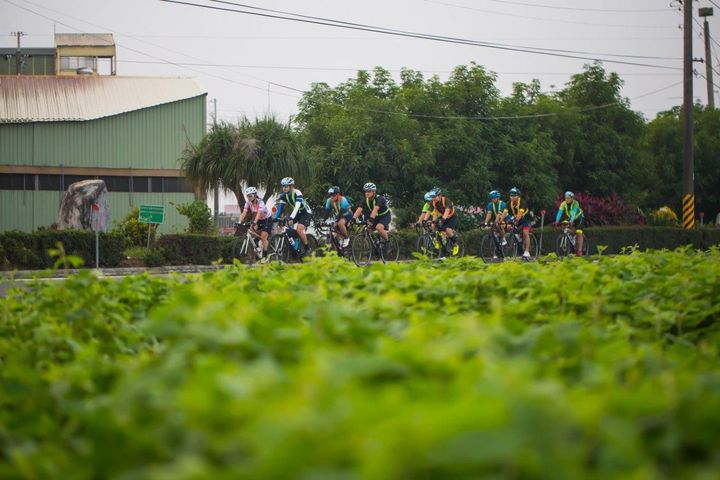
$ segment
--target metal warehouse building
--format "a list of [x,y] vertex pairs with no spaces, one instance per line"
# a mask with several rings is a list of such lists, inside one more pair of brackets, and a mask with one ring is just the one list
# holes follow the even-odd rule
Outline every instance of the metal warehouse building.
[[27,231],[49,226],[55,222],[63,192],[72,183],[82,179],[97,178],[104,179],[108,187],[112,222],[119,221],[135,206],[142,204],[165,205],[167,216],[161,231],[182,230],[186,223],[171,204],[193,201],[195,195],[180,173],[178,160],[188,141],[198,142],[206,131],[206,94],[193,79],[103,76],[94,75],[0,76],[0,231],[15,229]]

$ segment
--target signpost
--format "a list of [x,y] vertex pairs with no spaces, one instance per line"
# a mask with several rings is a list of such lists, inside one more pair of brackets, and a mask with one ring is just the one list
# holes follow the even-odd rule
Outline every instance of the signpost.
[[96,203],[93,203],[92,208],[92,225],[95,232],[96,248],[96,253],[95,257],[96,261],[96,269],[99,269],[99,232],[101,228],[100,223],[100,204]]
[[165,211],[165,207],[156,205],[140,205],[139,218],[139,222],[142,223],[148,224],[147,248],[150,248],[150,234],[152,225],[158,225],[164,223]]

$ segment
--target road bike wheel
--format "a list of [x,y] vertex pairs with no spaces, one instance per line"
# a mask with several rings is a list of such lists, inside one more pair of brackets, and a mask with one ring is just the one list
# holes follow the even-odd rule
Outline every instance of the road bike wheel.
[[289,259],[290,247],[284,235],[272,235],[269,241],[268,260],[271,262],[287,263]]
[[373,249],[374,247],[371,240],[364,234],[358,234],[353,237],[351,241],[351,252],[353,260],[357,266],[366,266],[372,263],[373,255]]
[[418,238],[416,248],[417,252],[430,258],[436,257],[436,251],[433,244],[433,240],[431,236],[425,233]]
[[234,239],[231,245],[231,256],[230,260],[234,262],[235,259],[242,261],[244,255],[243,255],[246,250],[247,242],[247,238],[243,238],[237,237],[239,238]]
[[557,256],[561,258],[566,257],[573,251],[573,246],[568,235],[562,234],[557,237],[556,244],[556,252]]
[[452,246],[449,248],[447,253],[449,257],[458,258],[463,257],[465,252],[464,241],[460,233],[456,231],[453,237]]
[[504,254],[501,248],[491,236],[489,236],[493,234],[489,234],[484,236],[481,242],[480,252],[482,258],[485,263],[494,263],[503,260]]
[[385,243],[381,249],[381,257],[384,262],[390,262],[399,260],[400,249],[399,242],[396,236],[392,234],[389,234],[387,243]]

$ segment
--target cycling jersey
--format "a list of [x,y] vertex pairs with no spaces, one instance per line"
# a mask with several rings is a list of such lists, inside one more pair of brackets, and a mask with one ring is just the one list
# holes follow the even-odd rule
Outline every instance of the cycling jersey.
[[379,217],[389,213],[390,212],[387,201],[385,197],[376,195],[373,199],[365,198],[361,205],[362,210],[364,215],[368,218],[370,217],[372,212],[376,206],[379,207],[377,215]]
[[446,209],[450,209],[450,214],[448,218],[454,217],[455,213],[455,207],[450,199],[444,196],[437,196],[432,200],[433,215],[444,215]]
[[573,200],[572,204],[568,206],[567,202],[563,201],[560,206],[557,213],[556,218],[556,222],[560,222],[563,216],[563,214],[567,217],[569,222],[573,222],[577,219],[584,218],[584,213],[582,209],[581,209],[577,200]]
[[255,202],[250,202],[246,201],[243,210],[245,213],[249,211],[254,215],[259,215],[258,220],[264,220],[269,216],[269,212],[263,200],[259,198],[256,198]]
[[349,200],[345,197],[341,195],[338,195],[338,199],[334,201],[332,198],[328,198],[325,205],[325,210],[334,214],[336,218],[344,217],[348,215],[352,215],[351,208],[351,204]]
[[432,210],[431,202],[426,202],[423,207],[422,212],[422,214],[424,214],[432,212],[433,208]]
[[507,212],[507,206],[505,202],[499,199],[497,203],[493,202],[488,203],[486,208],[486,212],[492,213],[494,219],[497,219],[501,213]]
[[522,215],[527,216],[528,208],[526,202],[522,199],[518,197],[518,201],[514,203],[511,199],[507,205],[509,213],[512,218],[516,219]]
[[312,214],[311,209],[305,200],[301,191],[297,189],[293,189],[292,191],[281,193],[278,199],[278,204],[275,218],[279,218],[283,210],[284,205],[288,205],[288,207],[293,209],[289,216],[292,220],[300,213],[305,213]]

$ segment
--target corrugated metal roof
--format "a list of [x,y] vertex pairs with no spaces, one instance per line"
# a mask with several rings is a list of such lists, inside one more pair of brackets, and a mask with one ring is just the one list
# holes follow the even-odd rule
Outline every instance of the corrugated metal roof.
[[[55,48],[21,48],[21,55],[44,55],[55,56]],[[0,55],[10,55],[14,56],[16,52],[16,48],[10,48],[6,47],[4,48],[0,48]]]
[[0,123],[20,123],[62,121],[82,121],[96,119],[195,97],[206,93],[193,79],[187,78],[93,76],[0,76]]
[[97,33],[93,34],[89,33],[60,33],[55,35],[55,42],[56,46],[110,46],[114,45],[113,35],[109,33]]

